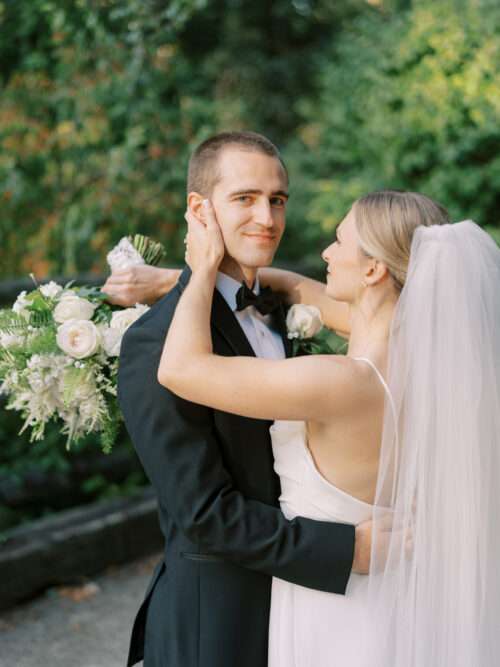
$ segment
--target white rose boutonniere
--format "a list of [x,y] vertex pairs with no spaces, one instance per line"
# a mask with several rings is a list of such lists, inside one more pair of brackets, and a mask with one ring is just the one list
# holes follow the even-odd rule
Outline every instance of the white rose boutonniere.
[[292,339],[300,338],[301,339],[311,338],[317,334],[322,329],[323,325],[320,310],[314,306],[299,304],[295,304],[289,310],[286,321],[288,332],[288,337]]
[[293,352],[293,356],[309,354],[328,354],[333,351],[326,341],[316,338],[323,329],[323,323],[320,310],[316,306],[301,304],[295,304],[290,309],[287,315],[286,322],[288,334],[288,338],[292,341]]

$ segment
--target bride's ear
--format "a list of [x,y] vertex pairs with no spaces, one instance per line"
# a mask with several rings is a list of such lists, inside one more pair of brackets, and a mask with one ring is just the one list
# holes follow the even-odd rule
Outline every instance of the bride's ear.
[[199,193],[195,192],[189,192],[187,199],[187,207],[190,212],[201,222],[203,221],[203,208],[202,203],[205,197]]
[[366,268],[364,277],[364,281],[367,286],[372,286],[378,284],[387,279],[390,275],[387,265],[383,262],[372,258]]

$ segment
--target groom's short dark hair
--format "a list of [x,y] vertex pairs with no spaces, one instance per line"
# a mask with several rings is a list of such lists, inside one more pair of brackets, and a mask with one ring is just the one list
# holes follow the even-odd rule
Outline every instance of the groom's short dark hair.
[[210,196],[219,178],[219,172],[217,166],[218,160],[223,150],[231,146],[245,150],[254,151],[276,158],[281,164],[288,180],[288,172],[278,149],[269,139],[257,133],[248,131],[221,132],[209,138],[200,144],[193,153],[189,162],[187,188],[188,192],[197,192],[206,196]]

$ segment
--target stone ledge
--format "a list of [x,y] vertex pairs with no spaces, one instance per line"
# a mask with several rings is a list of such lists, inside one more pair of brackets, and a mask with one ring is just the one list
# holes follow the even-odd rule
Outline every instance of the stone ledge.
[[64,511],[10,531],[0,548],[0,609],[6,609],[41,592],[51,586],[72,583],[97,573],[109,566],[124,563],[156,552],[163,547],[163,537],[159,527],[156,498],[153,489],[149,488],[142,493],[132,497],[101,502]]

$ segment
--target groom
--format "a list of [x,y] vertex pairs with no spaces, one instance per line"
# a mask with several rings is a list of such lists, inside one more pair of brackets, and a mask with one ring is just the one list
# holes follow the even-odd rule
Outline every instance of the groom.
[[[318,522],[303,518],[287,521],[279,508],[279,481],[274,471],[268,421],[238,417],[182,400],[157,383],[157,371],[165,337],[179,299],[191,275],[185,267],[175,287],[128,330],[122,341],[118,393],[126,425],[144,469],[157,493],[161,528],[166,540],[164,556],[156,568],[133,626],[127,667],[144,658],[144,667],[267,667],[268,630],[272,576],[331,593],[344,594],[351,571],[367,572],[370,548],[370,527]],[[219,133],[199,146],[190,160],[188,182],[188,206],[193,214],[202,217],[202,199],[210,197],[223,232],[227,253],[220,267],[212,310],[212,332],[214,351],[222,355],[253,355],[280,358],[290,354],[283,308],[273,297],[259,295],[257,268],[270,265],[284,230],[288,183],[287,171],[275,146],[263,136],[248,132]],[[110,280],[103,288],[114,302],[124,303],[123,293]],[[144,275],[158,279],[157,292],[161,291],[161,270],[144,267]],[[143,294],[134,293],[134,301],[155,300],[147,284]],[[210,383],[210,378],[200,377],[199,382]]]

